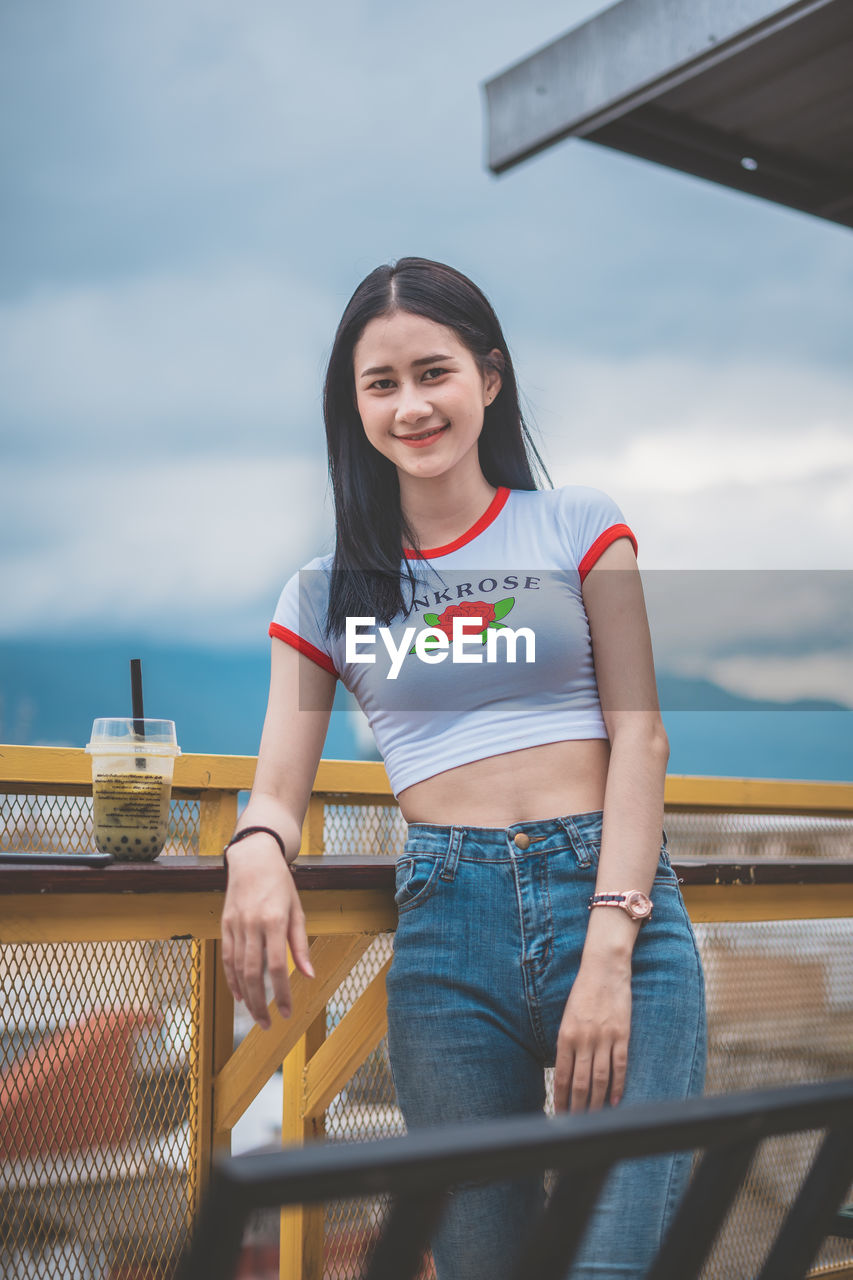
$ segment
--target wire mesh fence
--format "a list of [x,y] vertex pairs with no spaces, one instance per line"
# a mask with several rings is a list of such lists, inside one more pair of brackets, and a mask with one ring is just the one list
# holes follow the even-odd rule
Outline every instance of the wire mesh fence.
[[7,1280],[53,1277],[64,1280],[167,1280],[186,1238],[196,1195],[195,1124],[198,1113],[198,1022],[193,1016],[199,993],[198,946],[189,941],[17,944],[0,947],[0,991],[2,995],[2,1047],[0,1051],[0,1271]]
[[[72,853],[95,850],[91,795],[0,794],[0,848],[13,852],[29,852]],[[197,854],[201,799],[173,794],[170,806],[168,837],[163,852],[168,855]]]
[[[51,1277],[67,1280],[165,1280],[172,1275],[194,1208],[198,1108],[199,948],[191,941],[19,944],[0,946],[2,1037],[0,1079],[0,1270],[12,1280]],[[707,979],[709,1018],[709,1093],[849,1074],[853,1041],[853,921],[844,918],[698,925],[696,931]],[[798,815],[672,812],[664,820],[673,861],[852,859],[853,819]],[[803,1136],[771,1142],[752,1169],[706,1272],[706,1280],[741,1280],[758,1268],[762,1242],[793,1192],[813,1139]],[[86,795],[16,795],[0,796],[0,844],[6,849],[72,851],[91,847],[91,801]],[[384,1040],[329,1105],[325,1123],[327,1141],[347,1141],[402,1134]],[[327,801],[323,837],[327,853],[398,854],[406,827],[395,806],[339,798]],[[357,1275],[386,1208],[384,1201],[329,1203],[325,1218],[325,1280],[350,1280]],[[335,1028],[388,958],[393,941],[389,933],[378,937],[327,1004],[327,1032]],[[277,1273],[278,1214],[259,1216],[246,1239],[240,1275],[264,1280]],[[193,854],[198,850],[199,799],[177,795],[172,803],[168,854]],[[848,1243],[831,1240],[821,1252],[820,1270],[853,1259]]]

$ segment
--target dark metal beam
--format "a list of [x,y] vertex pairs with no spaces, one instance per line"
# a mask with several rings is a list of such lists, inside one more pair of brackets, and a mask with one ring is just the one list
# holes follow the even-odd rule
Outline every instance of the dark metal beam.
[[646,106],[590,135],[588,140],[780,204],[835,221],[853,227],[853,205],[849,181],[840,185],[838,175],[816,166],[700,124],[656,106]]
[[797,0],[792,4],[773,0],[691,0],[691,4],[674,4],[669,0],[623,0],[485,83],[488,139],[488,167],[497,174],[569,136],[586,136],[705,70],[837,0]]

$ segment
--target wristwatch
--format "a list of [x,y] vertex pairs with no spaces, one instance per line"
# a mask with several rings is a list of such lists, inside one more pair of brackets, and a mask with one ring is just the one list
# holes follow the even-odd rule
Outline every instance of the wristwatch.
[[618,907],[626,912],[630,918],[643,923],[651,918],[653,906],[652,902],[648,896],[639,890],[633,890],[620,893],[601,893],[590,896],[588,906],[591,911],[594,907],[605,906]]

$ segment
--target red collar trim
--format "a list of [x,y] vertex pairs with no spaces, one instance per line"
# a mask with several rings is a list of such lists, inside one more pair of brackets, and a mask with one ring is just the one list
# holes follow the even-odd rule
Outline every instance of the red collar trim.
[[436,548],[424,549],[419,552],[408,548],[404,548],[404,553],[407,559],[424,559],[447,555],[470,542],[485,530],[497,517],[505,505],[511,492],[510,487],[500,486],[486,510],[468,530],[449,543]]

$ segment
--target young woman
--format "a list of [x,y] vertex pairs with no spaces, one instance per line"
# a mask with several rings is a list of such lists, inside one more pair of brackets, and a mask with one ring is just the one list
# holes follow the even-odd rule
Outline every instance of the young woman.
[[[326,378],[324,408],[336,513],[336,548],[287,582],[272,625],[271,688],[254,789],[227,855],[229,879],[222,921],[223,957],[229,986],[262,1027],[270,1025],[263,987],[266,964],[280,1013],[289,1014],[286,940],[299,970],[311,976],[303,917],[291,873],[338,678],[354,693],[371,723],[409,834],[397,871],[398,927],[388,984],[389,1051],[399,1103],[409,1128],[542,1110],[545,1066],[555,1065],[555,1108],[581,1111],[632,1100],[682,1097],[702,1090],[705,1055],[704,986],[695,941],[669,860],[661,821],[668,746],[660,715],[634,535],[608,495],[583,485],[537,489],[530,458],[542,465],[523,423],[509,351],[490,303],[469,279],[441,264],[411,257],[371,272],[351,298],[337,332]],[[642,1276],[685,1184],[688,1156],[627,1162],[612,1173],[571,1274],[573,1279]],[[493,1186],[465,1186],[453,1196],[433,1244],[439,1280],[499,1280],[510,1273],[516,1252],[544,1202],[541,1178]]]

